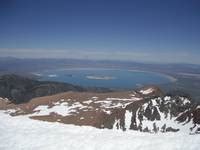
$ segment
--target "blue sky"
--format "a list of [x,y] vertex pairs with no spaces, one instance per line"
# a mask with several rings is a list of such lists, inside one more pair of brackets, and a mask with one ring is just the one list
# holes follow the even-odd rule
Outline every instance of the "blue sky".
[[129,1],[123,0],[120,1],[116,0],[67,0],[63,1],[59,0],[5,0],[0,0],[0,52],[2,57],[6,56],[40,58],[73,58],[96,59],[123,60],[127,60],[145,62],[150,62],[167,63],[171,62],[182,63],[193,63],[200,64],[200,0],[133,0]]

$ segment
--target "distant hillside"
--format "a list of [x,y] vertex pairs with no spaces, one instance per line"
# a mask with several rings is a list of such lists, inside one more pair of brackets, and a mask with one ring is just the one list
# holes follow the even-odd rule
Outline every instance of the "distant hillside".
[[12,74],[10,75],[4,75],[0,76],[0,97],[7,98],[11,100],[12,102],[17,103],[21,103],[26,102],[33,98],[38,97],[56,94],[59,93],[69,91],[76,91],[80,92],[87,91],[104,92],[109,91],[111,90],[104,88],[86,88],[79,86],[74,85],[66,83],[53,82],[43,81],[39,81],[32,79],[19,76]]

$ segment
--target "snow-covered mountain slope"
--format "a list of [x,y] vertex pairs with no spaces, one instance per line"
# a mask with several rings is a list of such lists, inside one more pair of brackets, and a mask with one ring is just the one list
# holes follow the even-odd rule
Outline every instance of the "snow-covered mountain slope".
[[122,132],[121,130],[116,131],[116,130],[99,129],[91,127],[83,126],[78,126],[55,123],[45,122],[31,119],[26,116],[20,116],[12,117],[0,111],[0,121],[1,119],[0,128],[0,149],[3,150],[58,150],[111,150],[174,150],[198,150],[200,146],[200,135],[190,135],[183,133],[169,133],[161,134],[163,133],[154,134],[144,133],[133,131]]
[[161,132],[181,132],[189,134],[198,134],[200,131],[200,107],[191,101],[189,98],[177,96],[165,96],[157,87],[147,87],[133,91],[117,92],[105,93],[99,93],[77,92],[69,92],[52,96],[38,98],[34,99],[27,103],[16,105],[9,102],[9,100],[0,100],[0,109],[4,109],[5,111],[13,116],[25,115],[33,119],[54,122],[58,122],[68,124],[91,126],[99,128],[116,129],[125,131],[130,130],[137,130],[137,131],[154,133]]
[[119,126],[121,122],[119,120],[121,119],[116,119],[116,120],[119,124],[116,124],[114,124],[114,128],[118,125],[118,129],[119,127],[123,129],[130,129],[137,130],[145,132],[178,132],[178,131],[187,133],[191,134],[200,133],[200,108],[198,105],[194,105],[188,98],[175,96],[177,97],[163,96],[165,97],[150,98],[145,100],[147,101],[143,103],[143,104],[136,109],[132,106],[134,106],[134,102],[128,106],[127,106],[125,114],[125,119],[124,126]]

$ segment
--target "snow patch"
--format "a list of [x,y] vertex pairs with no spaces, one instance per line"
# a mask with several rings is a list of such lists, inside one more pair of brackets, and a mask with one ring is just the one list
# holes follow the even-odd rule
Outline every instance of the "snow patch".
[[91,100],[89,100],[87,101],[82,102],[85,104],[89,104],[88,105],[94,101]]
[[164,99],[164,101],[168,101],[172,99],[171,98],[170,96],[165,96]]
[[125,126],[127,130],[130,129],[132,116],[132,112],[131,112],[128,110],[126,110],[125,115]]
[[152,88],[150,88],[146,90],[140,90],[140,94],[141,93],[145,95],[147,95],[153,92],[155,90]]
[[183,105],[190,104],[191,103],[189,99],[182,97],[180,97],[180,98],[183,103]]
[[70,113],[74,113],[78,111],[75,109],[81,109],[88,108],[88,107],[83,105],[79,102],[77,102],[72,105],[70,105],[66,102],[57,102],[53,104],[56,106],[50,107],[47,105],[41,105],[37,107],[33,110],[36,112],[31,115],[32,116],[43,116],[50,115],[50,113],[54,113],[58,114],[62,116],[67,116],[72,114]]
[[18,111],[15,109],[8,109],[3,112],[10,114],[15,113]]

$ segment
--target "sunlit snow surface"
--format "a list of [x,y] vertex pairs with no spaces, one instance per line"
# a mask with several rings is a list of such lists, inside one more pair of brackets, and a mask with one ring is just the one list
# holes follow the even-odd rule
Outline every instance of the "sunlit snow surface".
[[140,94],[141,93],[145,95],[152,93],[154,90],[155,89],[150,88],[145,90],[140,90]]
[[190,135],[182,133],[165,133],[163,134],[159,133],[157,134],[143,133],[132,131],[128,131],[124,132],[119,130],[117,132],[116,130],[98,129],[91,127],[68,125],[57,123],[53,123],[33,120],[28,118],[27,116],[22,116],[12,117],[0,110],[0,150],[60,150],[125,150],[135,150],[133,149],[142,150],[198,150],[200,147],[200,135]]

